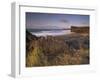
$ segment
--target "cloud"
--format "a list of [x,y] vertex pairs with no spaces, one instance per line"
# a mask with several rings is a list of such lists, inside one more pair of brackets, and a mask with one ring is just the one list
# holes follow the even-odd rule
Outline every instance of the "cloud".
[[61,20],[60,21],[60,22],[65,23],[69,23],[69,21],[64,19],[63,19]]
[[84,25],[88,23],[85,22],[80,23]]

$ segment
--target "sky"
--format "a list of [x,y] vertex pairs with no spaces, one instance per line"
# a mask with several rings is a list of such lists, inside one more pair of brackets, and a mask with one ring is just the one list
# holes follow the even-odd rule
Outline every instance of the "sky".
[[36,13],[26,12],[26,28],[31,29],[66,29],[71,27],[72,26],[89,26],[89,15],[81,15],[77,14],[79,15],[73,14],[62,14],[48,13]]

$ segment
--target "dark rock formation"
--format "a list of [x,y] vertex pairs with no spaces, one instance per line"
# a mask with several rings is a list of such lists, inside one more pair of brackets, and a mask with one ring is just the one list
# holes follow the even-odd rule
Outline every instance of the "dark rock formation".
[[37,40],[39,38],[37,37],[36,36],[31,34],[30,32],[26,30],[26,40],[27,42],[33,40]]
[[65,44],[68,44],[69,48],[77,50],[81,49],[80,48],[80,46],[78,40],[70,40],[65,42],[67,43]]

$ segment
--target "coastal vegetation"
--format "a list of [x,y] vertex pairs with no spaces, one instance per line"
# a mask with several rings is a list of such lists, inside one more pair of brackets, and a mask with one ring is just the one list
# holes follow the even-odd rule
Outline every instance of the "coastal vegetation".
[[72,27],[71,29],[72,33],[71,34],[56,36],[50,36],[42,37],[44,36],[37,37],[36,35],[32,35],[27,29],[26,32],[26,67],[43,66],[50,66],[67,65],[76,65],[85,64],[89,64],[90,59],[89,52],[89,28],[85,27],[84,28],[80,28]]

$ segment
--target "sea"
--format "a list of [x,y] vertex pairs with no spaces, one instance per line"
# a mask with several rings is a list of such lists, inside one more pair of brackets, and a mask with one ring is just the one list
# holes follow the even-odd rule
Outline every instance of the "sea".
[[40,36],[45,36],[43,37],[50,36],[56,36],[70,34],[71,32],[71,30],[69,29],[31,29],[28,31],[32,33],[32,35],[35,35],[39,37]]

